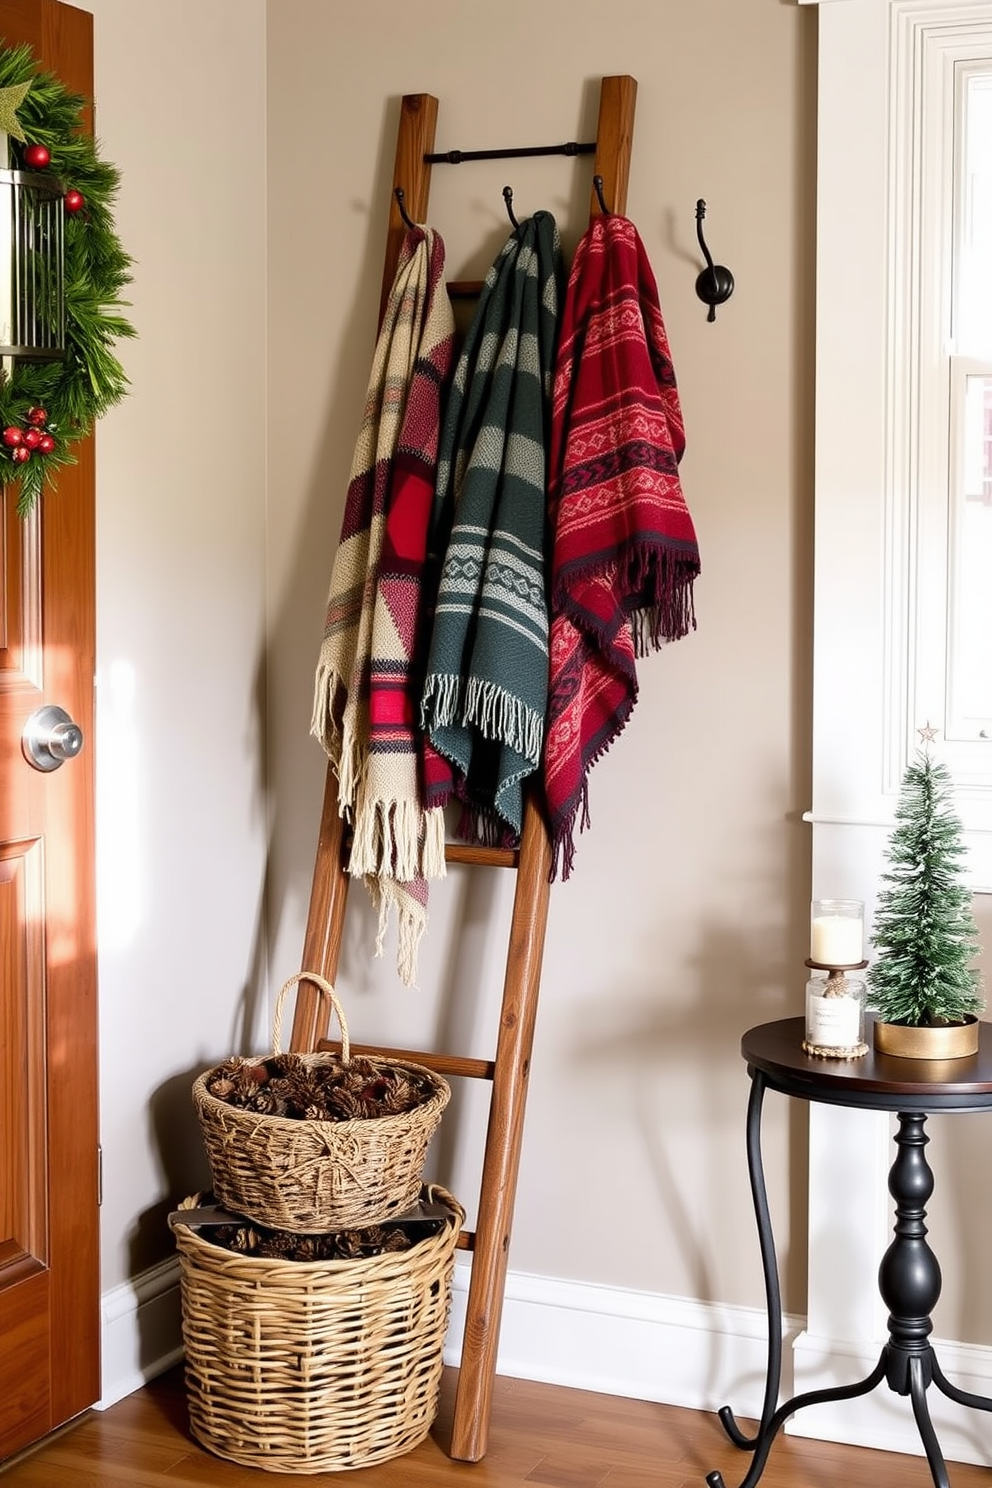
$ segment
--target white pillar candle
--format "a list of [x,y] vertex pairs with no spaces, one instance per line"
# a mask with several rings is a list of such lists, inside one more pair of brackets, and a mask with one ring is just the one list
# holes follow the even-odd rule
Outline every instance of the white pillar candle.
[[863,961],[863,905],[860,901],[846,900],[815,900],[812,907],[810,942],[810,960],[828,966],[853,966]]
[[862,928],[861,921],[842,916],[821,916],[811,922],[811,959],[823,965],[834,966],[857,965],[862,959]]

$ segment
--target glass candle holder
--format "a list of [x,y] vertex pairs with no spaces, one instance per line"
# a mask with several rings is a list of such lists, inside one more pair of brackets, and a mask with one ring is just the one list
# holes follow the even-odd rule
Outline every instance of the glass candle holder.
[[864,963],[864,905],[862,901],[843,899],[819,899],[811,902],[810,961],[825,967],[858,967]]
[[833,971],[827,977],[815,976],[808,981],[806,990],[804,1051],[813,1055],[825,1058],[854,1058],[864,1056],[868,1051],[864,1038],[865,981]]

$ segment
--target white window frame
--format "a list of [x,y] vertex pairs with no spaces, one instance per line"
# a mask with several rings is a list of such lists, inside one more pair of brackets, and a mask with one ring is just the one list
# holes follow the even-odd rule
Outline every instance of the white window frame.
[[[936,121],[961,30],[992,30],[992,0],[798,0],[819,6],[814,524],[812,896],[863,898],[871,930],[902,773],[929,722],[940,730],[935,750],[945,757],[943,734],[947,641],[949,298],[932,298],[933,285],[947,282],[954,213],[946,212],[938,237],[918,232],[920,191],[953,192],[948,142]],[[871,1371],[888,1330],[876,1283],[877,1264],[893,1233],[885,1178],[893,1157],[888,1115],[812,1104],[809,1113],[809,1228],[807,1326],[792,1347],[795,1388],[833,1387]],[[922,1449],[912,1416],[895,1415],[886,1391],[875,1391],[858,1404],[826,1404],[792,1418],[787,1431],[919,1454]],[[965,825],[969,881],[976,892],[992,893],[992,781],[963,781],[954,794]],[[929,1392],[935,1427],[949,1459],[992,1463],[992,1451],[936,1392]],[[972,1387],[992,1394],[992,1350],[967,1349]],[[922,413],[922,388],[928,379],[938,390],[933,417]]]

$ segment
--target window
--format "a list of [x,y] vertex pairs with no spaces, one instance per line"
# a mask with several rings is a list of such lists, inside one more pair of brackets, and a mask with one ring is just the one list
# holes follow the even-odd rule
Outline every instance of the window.
[[953,744],[992,740],[992,363],[979,364],[955,357],[952,364],[950,435],[951,454],[948,607],[948,658],[945,736]]
[[896,53],[907,64],[896,73],[890,150],[891,250],[890,318],[903,328],[890,342],[891,428],[894,440],[891,510],[910,569],[908,579],[889,573],[889,619],[897,644],[890,652],[889,698],[897,689],[905,705],[890,708],[889,786],[914,746],[921,722],[933,723],[958,790],[958,803],[966,826],[992,829],[992,5],[920,4],[915,0],[895,0],[892,9]]
[[949,419],[949,533],[947,690],[945,735],[956,744],[992,740],[992,65],[958,64],[954,104],[954,232],[951,277],[953,282]]

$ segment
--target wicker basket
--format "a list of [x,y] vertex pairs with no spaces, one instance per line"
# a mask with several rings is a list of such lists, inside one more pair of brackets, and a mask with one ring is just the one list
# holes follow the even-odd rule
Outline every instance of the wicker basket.
[[[194,1082],[192,1096],[206,1148],[216,1197],[224,1206],[268,1228],[306,1234],[370,1226],[403,1212],[417,1202],[428,1146],[451,1094],[446,1080],[419,1065],[378,1057],[377,1066],[413,1072],[432,1093],[425,1102],[405,1113],[339,1121],[300,1120],[249,1112],[229,1105],[208,1091],[209,1070]],[[338,1067],[350,1061],[349,1035],[342,1008],[332,986],[314,973],[297,973],[280,990],[274,1017],[273,1053],[280,1053],[282,1008],[287,991],[301,979],[310,980],[327,997],[341,1028],[341,1054],[319,1053],[300,1055],[306,1063]]]
[[257,1259],[219,1248],[173,1215],[173,1227],[180,1255],[183,1327],[190,1426],[197,1441],[220,1457],[271,1471],[310,1473],[358,1468],[401,1455],[426,1438],[436,1415],[449,1310],[455,1245],[465,1215],[460,1205],[444,1190],[436,1186],[424,1194],[449,1211],[441,1229],[408,1249],[358,1260],[306,1263]]

